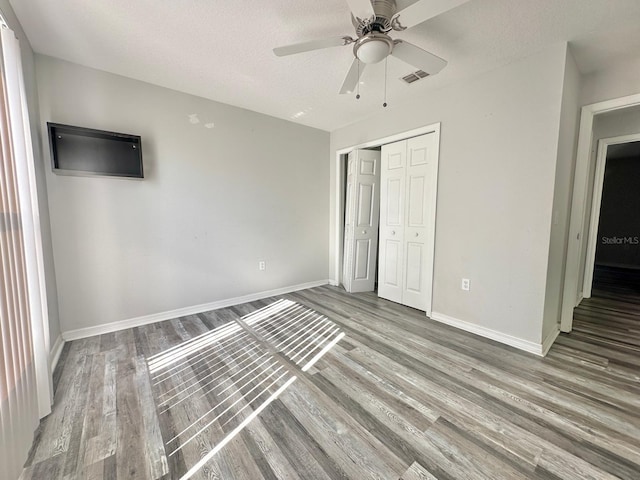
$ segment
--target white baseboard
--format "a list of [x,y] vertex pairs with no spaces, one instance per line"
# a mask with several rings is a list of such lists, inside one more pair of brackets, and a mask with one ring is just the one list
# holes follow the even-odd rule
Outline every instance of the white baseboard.
[[559,328],[556,328],[548,334],[546,338],[543,341],[542,346],[542,350],[541,354],[542,356],[546,356],[551,347],[557,338],[559,336],[560,332]]
[[51,373],[55,370],[64,346],[65,342],[62,335],[59,335],[56,340],[50,352],[49,358]]
[[543,351],[543,345],[516,337],[472,323],[465,321],[443,314],[436,312],[432,312],[431,319],[460,329],[516,348],[539,356],[544,356]]
[[329,284],[329,280],[320,280],[276,289],[218,301],[142,316],[101,325],[67,331],[63,332],[62,336],[65,341],[70,341],[94,336],[158,322],[218,309],[254,301],[273,296],[286,294],[297,291],[316,287]]

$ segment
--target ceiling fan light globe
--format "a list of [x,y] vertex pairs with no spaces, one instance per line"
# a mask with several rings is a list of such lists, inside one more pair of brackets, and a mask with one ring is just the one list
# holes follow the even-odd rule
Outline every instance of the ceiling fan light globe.
[[386,58],[391,53],[392,49],[393,43],[385,38],[368,38],[367,40],[360,43],[355,52],[358,59],[365,64],[374,64],[379,62]]

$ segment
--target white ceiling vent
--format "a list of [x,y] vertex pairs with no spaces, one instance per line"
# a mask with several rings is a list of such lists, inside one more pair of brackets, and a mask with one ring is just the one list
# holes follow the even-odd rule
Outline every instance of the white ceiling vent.
[[417,71],[411,73],[403,77],[402,76],[402,80],[406,82],[407,84],[411,84],[417,81],[427,77],[429,74],[421,70],[417,70]]

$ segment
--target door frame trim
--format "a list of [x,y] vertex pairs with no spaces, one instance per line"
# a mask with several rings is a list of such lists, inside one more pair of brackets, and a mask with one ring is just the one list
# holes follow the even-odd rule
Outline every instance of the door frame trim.
[[580,282],[579,276],[583,238],[581,238],[584,225],[589,184],[589,168],[593,138],[593,124],[595,115],[640,105],[640,93],[588,105],[582,107],[575,168],[571,208],[569,233],[567,241],[567,254],[565,275],[563,285],[561,320],[561,331],[567,333],[572,330],[573,318],[573,310],[579,301],[578,286]]
[[597,235],[599,224],[604,178],[607,160],[608,146],[640,141],[640,133],[600,139],[598,142],[594,183],[590,218],[589,231],[587,238],[587,251],[585,271],[583,285],[583,298],[590,298],[592,293],[592,289],[596,250],[598,240]]
[[436,163],[434,167],[434,176],[432,188],[432,202],[433,207],[430,221],[433,228],[428,242],[429,246],[429,257],[431,268],[431,290],[427,305],[427,316],[431,315],[433,299],[433,279],[435,255],[436,214],[437,210],[437,194],[441,122],[433,124],[379,138],[337,150],[335,158],[336,173],[335,188],[336,186],[335,235],[333,239],[335,250],[335,276],[330,283],[336,286],[340,285],[342,276],[344,229],[343,225],[345,201],[342,197],[342,190],[345,179],[343,164],[344,155],[355,149],[377,147],[433,132],[436,136]]

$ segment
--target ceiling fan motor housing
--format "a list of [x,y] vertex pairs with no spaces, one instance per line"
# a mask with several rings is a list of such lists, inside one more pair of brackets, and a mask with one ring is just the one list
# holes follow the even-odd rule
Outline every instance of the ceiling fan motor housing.
[[390,22],[397,9],[395,0],[373,0],[372,4],[377,18],[383,19]]
[[361,37],[371,32],[380,32],[384,33],[389,32],[392,28],[392,19],[396,12],[397,8],[395,0],[373,0],[372,3],[375,14],[374,18],[361,19],[358,20],[354,18],[353,21],[358,37]]

